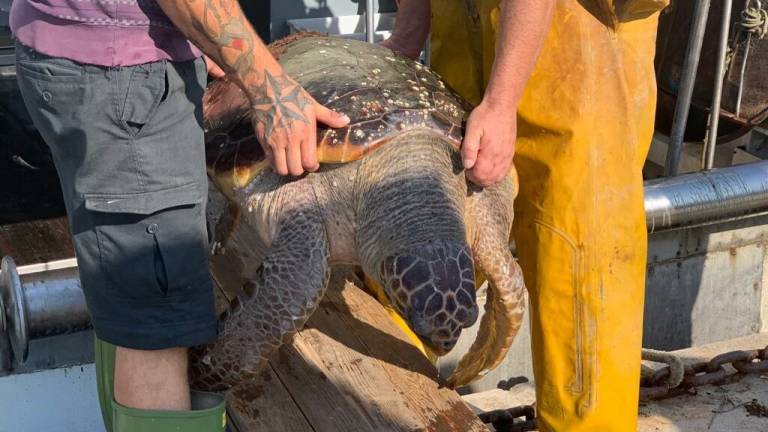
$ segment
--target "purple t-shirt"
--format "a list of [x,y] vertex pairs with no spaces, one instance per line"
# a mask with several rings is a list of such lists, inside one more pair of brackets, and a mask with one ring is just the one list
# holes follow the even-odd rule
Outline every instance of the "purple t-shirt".
[[77,62],[110,67],[135,65],[164,59],[178,61],[190,60],[201,55],[200,51],[186,39],[167,17],[154,0],[14,0],[10,15],[10,27],[20,43],[46,55],[67,58]]

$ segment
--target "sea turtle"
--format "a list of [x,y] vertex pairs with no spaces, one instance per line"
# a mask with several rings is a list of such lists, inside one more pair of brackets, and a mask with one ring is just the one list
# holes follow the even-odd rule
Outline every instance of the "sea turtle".
[[[253,132],[244,95],[235,83],[219,80],[208,87],[205,100],[206,150],[209,176],[239,214],[232,228],[216,234],[223,244],[236,244],[246,285],[243,293],[222,318],[219,340],[191,352],[192,384],[199,389],[222,390],[254,378],[272,353],[300,329],[323,297],[332,265],[339,263],[359,265],[367,276],[381,284],[390,303],[426,345],[440,355],[452,350],[462,330],[477,321],[475,270],[489,281],[486,309],[476,341],[447,381],[451,386],[464,385],[497,365],[504,357],[522,321],[525,291],[521,272],[508,247],[517,185],[514,171],[498,185],[483,189],[468,185],[458,153],[466,104],[424,65],[394,54],[385,48],[356,41],[303,35],[271,47],[288,75],[294,77],[318,102],[349,115],[352,124],[339,130],[319,129],[318,144],[321,170],[298,178],[281,177],[272,171]],[[231,220],[220,207],[211,217],[211,225],[223,225],[220,220]]]

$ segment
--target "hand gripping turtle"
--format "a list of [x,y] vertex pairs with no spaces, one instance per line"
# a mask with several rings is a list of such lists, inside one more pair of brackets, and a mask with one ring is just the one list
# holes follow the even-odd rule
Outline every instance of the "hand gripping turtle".
[[284,178],[271,171],[248,118],[248,103],[238,87],[229,81],[217,81],[210,86],[205,99],[206,147],[209,175],[233,207],[239,210],[237,234],[225,240],[237,243],[243,254],[246,290],[223,317],[218,341],[191,352],[192,386],[205,390],[223,390],[255,377],[273,352],[299,331],[318,305],[326,289],[332,264],[355,264],[382,286],[389,300],[427,347],[442,355],[453,348],[462,331],[477,320],[475,271],[490,282],[484,314],[477,339],[447,381],[450,386],[465,385],[501,363],[521,324],[525,305],[525,289],[521,271],[508,247],[518,180],[514,172],[496,186],[481,189],[468,185],[460,159],[461,124],[467,112],[464,102],[427,68],[376,45],[318,36],[287,39],[272,47],[284,69],[319,102],[352,118],[349,126],[339,130],[319,129],[318,154],[322,169],[299,178]]

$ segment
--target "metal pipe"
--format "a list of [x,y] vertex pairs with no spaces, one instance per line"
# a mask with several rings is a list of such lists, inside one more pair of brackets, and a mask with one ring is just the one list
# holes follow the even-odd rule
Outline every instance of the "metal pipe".
[[366,12],[365,10],[366,18],[366,39],[368,43],[374,43],[375,31],[375,24],[374,19],[375,15],[374,10],[374,0],[366,0]]
[[14,356],[20,363],[26,359],[30,340],[51,336],[70,333],[90,328],[90,317],[87,311],[84,295],[81,288],[78,271],[74,260],[68,261],[66,266],[60,262],[29,266],[17,267],[11,257],[4,257],[0,269],[0,296],[5,304],[5,309],[1,312],[7,324],[7,330]]
[[696,4],[683,66],[682,76],[675,109],[670,139],[670,144],[667,153],[664,172],[666,176],[676,176],[678,171],[684,136],[698,67],[710,6],[710,0],[698,0]]
[[709,115],[709,122],[705,139],[705,152],[702,169],[712,169],[714,164],[714,158],[719,126],[720,111],[723,87],[723,83],[725,75],[725,67],[730,29],[730,24],[732,4],[732,0],[723,0],[723,7],[718,54],[718,58],[715,75],[715,80],[712,103]]
[[30,339],[35,339],[60,334],[70,333],[90,328],[90,317],[87,310],[84,295],[80,284],[79,275],[76,268],[32,275],[30,279],[22,278],[28,311],[28,320],[30,335]]
[[11,350],[18,359],[25,359],[28,351],[28,329],[26,313],[26,307],[23,294],[22,287],[15,263],[10,257],[6,256],[0,262],[0,296],[3,298],[4,308],[1,313],[5,315],[6,329],[7,335],[11,346]]
[[735,166],[646,182],[645,189],[645,207],[647,228],[652,232],[667,229],[751,215],[768,211],[768,160],[755,163]]

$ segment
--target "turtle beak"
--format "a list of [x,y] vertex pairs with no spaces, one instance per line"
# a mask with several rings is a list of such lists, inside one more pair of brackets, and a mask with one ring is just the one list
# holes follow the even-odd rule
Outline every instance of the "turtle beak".
[[455,346],[460,334],[460,328],[456,333],[456,338],[452,333],[444,332],[437,330],[425,319],[412,313],[408,319],[413,331],[419,336],[419,338],[431,351],[440,356],[444,355],[451,351]]

